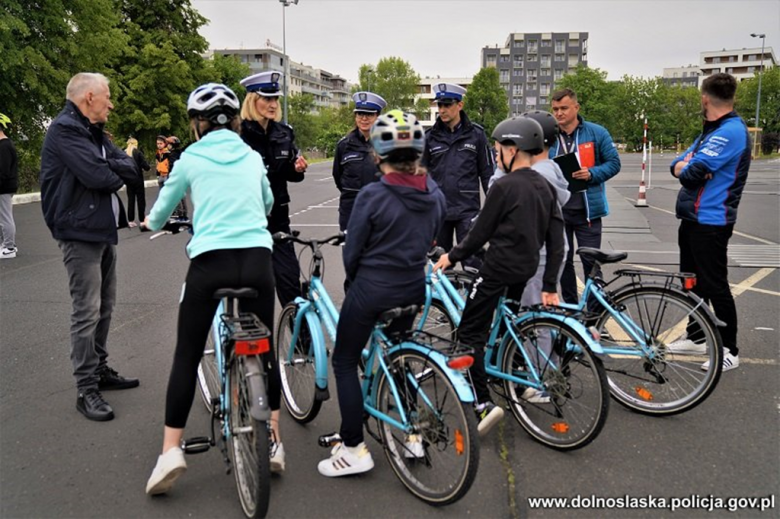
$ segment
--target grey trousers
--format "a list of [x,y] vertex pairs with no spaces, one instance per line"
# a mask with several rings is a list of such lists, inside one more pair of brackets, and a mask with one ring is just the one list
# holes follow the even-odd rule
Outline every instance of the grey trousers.
[[12,202],[13,194],[2,194],[0,197],[0,245],[4,248],[16,248],[15,239],[16,229],[12,211]]
[[106,366],[108,354],[106,346],[112,313],[116,298],[116,249],[113,244],[58,240],[69,279],[69,285],[72,301],[71,326],[71,358],[78,389],[98,388],[98,371]]

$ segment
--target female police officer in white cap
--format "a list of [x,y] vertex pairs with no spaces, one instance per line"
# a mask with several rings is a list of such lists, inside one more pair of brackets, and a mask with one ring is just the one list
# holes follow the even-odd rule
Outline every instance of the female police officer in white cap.
[[[308,164],[296,148],[292,128],[276,120],[280,115],[278,98],[282,95],[279,82],[283,74],[273,71],[259,73],[245,78],[239,83],[247,89],[247,95],[241,108],[241,136],[247,144],[261,155],[268,172],[268,177],[274,197],[274,205],[268,220],[268,229],[272,234],[278,232],[290,232],[289,204],[290,198],[287,187],[287,182],[302,182]],[[300,273],[299,266],[292,242],[274,245],[272,258],[275,277],[277,296],[283,307],[300,294]]]
[[380,95],[363,91],[353,95],[355,106],[354,112],[356,128],[337,143],[333,166],[333,177],[337,187],[341,193],[339,203],[339,225],[341,230],[345,231],[358,193],[361,188],[370,183],[378,180],[378,169],[371,152],[372,148],[369,140],[371,128],[386,105],[386,101]]

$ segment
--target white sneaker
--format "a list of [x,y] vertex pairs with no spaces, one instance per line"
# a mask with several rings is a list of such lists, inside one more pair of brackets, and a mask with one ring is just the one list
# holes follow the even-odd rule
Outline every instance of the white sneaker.
[[11,259],[16,257],[18,250],[15,246],[10,248],[3,248],[0,252],[0,259]]
[[170,490],[178,477],[186,471],[187,466],[182,449],[178,447],[174,447],[158,457],[157,463],[146,485],[146,494],[153,495],[164,494]]
[[411,434],[406,437],[404,455],[405,458],[414,459],[419,459],[424,457],[425,453],[423,444],[421,436],[417,434]]
[[674,341],[666,345],[666,350],[674,354],[707,354],[707,347],[706,343],[697,343],[689,339],[682,339],[680,340]]
[[[739,359],[738,355],[733,355],[729,352],[726,352],[723,357],[722,364],[722,372],[729,371],[735,369],[739,366]],[[700,368],[704,371],[708,371],[710,366],[710,361],[706,361]]]
[[280,473],[284,472],[285,468],[285,453],[283,445],[281,442],[277,443],[275,442],[271,444],[270,471],[273,473]]
[[369,471],[374,467],[373,459],[364,442],[355,447],[347,447],[341,442],[332,449],[331,457],[318,463],[318,470],[323,476],[330,477],[336,477],[362,473]]
[[530,403],[541,404],[545,404],[550,403],[550,396],[545,392],[531,387],[527,387],[524,391],[521,396],[522,399]]

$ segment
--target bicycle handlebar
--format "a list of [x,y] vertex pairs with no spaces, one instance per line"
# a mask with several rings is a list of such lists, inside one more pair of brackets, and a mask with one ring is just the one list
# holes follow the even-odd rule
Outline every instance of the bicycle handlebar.
[[292,230],[290,234],[282,232],[277,232],[272,235],[274,243],[283,243],[291,241],[300,244],[308,246],[314,249],[316,245],[326,244],[339,245],[345,241],[346,235],[343,231],[335,235],[320,239],[306,239],[300,238],[300,232],[297,230]]
[[[162,227],[160,231],[150,236],[150,240],[153,240],[163,235],[170,234],[177,234],[184,231],[191,232],[193,227],[191,220],[169,219]],[[141,232],[152,232],[152,230],[147,227],[142,223],[140,227]]]

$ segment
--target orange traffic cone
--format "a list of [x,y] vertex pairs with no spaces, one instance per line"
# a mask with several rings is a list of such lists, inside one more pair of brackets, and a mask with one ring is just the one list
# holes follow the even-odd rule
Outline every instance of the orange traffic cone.
[[648,207],[646,196],[646,188],[645,183],[641,179],[639,187],[638,197],[635,204],[635,207]]

